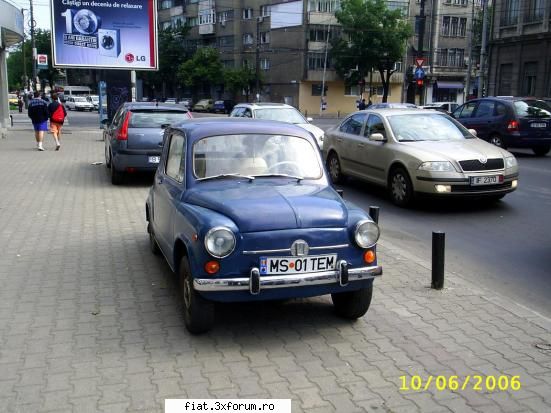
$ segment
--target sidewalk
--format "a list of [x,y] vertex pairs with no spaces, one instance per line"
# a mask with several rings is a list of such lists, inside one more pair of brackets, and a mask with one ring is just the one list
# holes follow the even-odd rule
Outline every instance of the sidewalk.
[[[163,260],[149,253],[143,205],[152,179],[139,178],[117,188],[110,184],[104,162],[100,130],[83,130],[69,126],[58,153],[49,134],[46,138],[46,152],[36,152],[30,124],[20,123],[0,143],[0,412],[163,412],[164,398],[292,398],[292,412],[551,412],[551,321],[494,293],[465,282],[459,274],[446,274],[446,289],[437,292],[430,288],[430,247],[424,257],[412,257],[407,251],[399,250],[383,236],[378,251],[385,275],[375,283],[372,305],[366,316],[353,324],[334,317],[329,297],[268,304],[220,305],[214,330],[199,338],[186,333],[180,311],[182,303],[173,275]],[[480,392],[473,390],[474,375],[485,377],[520,376],[521,390],[488,390],[484,381]],[[467,375],[471,380],[463,390],[436,389],[436,376],[455,377],[463,384]],[[400,390],[404,380],[411,389],[414,375],[422,380],[421,390]]]

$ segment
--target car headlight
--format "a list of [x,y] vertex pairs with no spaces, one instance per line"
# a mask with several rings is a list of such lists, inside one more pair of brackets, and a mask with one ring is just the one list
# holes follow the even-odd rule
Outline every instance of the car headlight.
[[505,157],[505,167],[508,168],[512,168],[518,165],[516,158],[513,156],[507,156],[509,157]]
[[451,162],[447,161],[432,161],[430,162],[423,162],[418,168],[418,170],[428,171],[435,172],[453,172],[456,170],[455,169]]
[[216,258],[224,258],[231,254],[235,248],[236,242],[235,236],[231,230],[225,227],[214,227],[207,232],[204,243],[207,250],[209,254]]
[[369,248],[375,245],[379,238],[380,234],[380,230],[377,224],[372,221],[368,220],[362,220],[357,223],[354,236],[355,236],[355,240],[358,246],[362,248]]

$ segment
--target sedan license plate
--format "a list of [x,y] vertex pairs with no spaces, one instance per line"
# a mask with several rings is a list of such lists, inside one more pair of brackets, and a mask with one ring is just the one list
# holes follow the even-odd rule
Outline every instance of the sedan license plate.
[[334,270],[337,265],[337,254],[332,254],[330,255],[311,256],[299,257],[260,257],[260,275],[285,274],[292,274],[316,272]]
[[532,123],[529,125],[533,128],[545,128],[547,127],[547,123],[542,122],[540,123]]
[[471,177],[470,182],[471,186],[475,186],[488,185],[498,184],[503,182],[503,176],[501,175],[494,175],[490,176]]
[[148,163],[153,163],[158,164],[160,161],[160,156],[149,156],[148,161],[150,162]]

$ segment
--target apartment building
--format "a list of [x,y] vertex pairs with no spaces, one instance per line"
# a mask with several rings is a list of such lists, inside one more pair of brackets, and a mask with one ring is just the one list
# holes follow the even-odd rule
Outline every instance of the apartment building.
[[493,95],[503,95],[551,97],[551,0],[494,0],[495,5],[493,11],[493,29],[490,44],[490,60],[488,76],[488,94]]
[[[360,88],[356,85],[349,85],[337,75],[327,50],[328,42],[332,37],[342,35],[334,13],[340,6],[340,0],[306,0],[302,1],[262,0],[159,0],[158,22],[161,29],[186,24],[192,28],[185,41],[188,48],[213,47],[220,49],[223,64],[227,67],[239,67],[246,65],[256,68],[257,46],[259,50],[259,61],[263,82],[260,99],[264,101],[283,102],[296,106],[304,112],[317,113],[321,111],[322,92],[325,88],[326,112],[335,113],[339,111],[345,113],[355,110]],[[389,101],[402,101],[403,72],[399,71],[392,76]],[[374,72],[366,81],[366,87],[372,85],[372,102],[379,102],[382,97],[382,87],[378,73]],[[228,93],[214,84],[211,93],[214,98],[224,97]],[[391,0],[389,6],[407,9],[408,0]],[[240,100],[245,100],[245,96],[239,96]],[[399,70],[402,62],[397,62]]]

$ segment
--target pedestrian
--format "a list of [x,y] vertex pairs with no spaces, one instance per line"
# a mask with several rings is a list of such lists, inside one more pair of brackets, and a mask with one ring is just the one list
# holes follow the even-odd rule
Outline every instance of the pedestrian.
[[67,114],[65,107],[59,101],[57,93],[52,93],[51,97],[53,102],[48,105],[48,110],[50,114],[50,130],[54,138],[56,145],[56,152],[60,149],[61,143],[60,145],[61,133],[62,127]]
[[358,107],[359,110],[365,110],[366,108],[366,104],[365,99],[362,99],[359,104]]
[[23,112],[23,108],[24,104],[22,96],[18,96],[18,109],[19,113],[21,113]]
[[368,103],[366,107],[366,109],[370,107],[372,104],[371,98],[369,98]]
[[35,133],[35,137],[37,144],[37,149],[44,152],[43,141],[44,132],[48,130],[47,126],[49,115],[48,107],[46,102],[40,98],[40,92],[36,91],[34,94],[34,98],[29,102],[28,109],[28,115],[32,122]]

